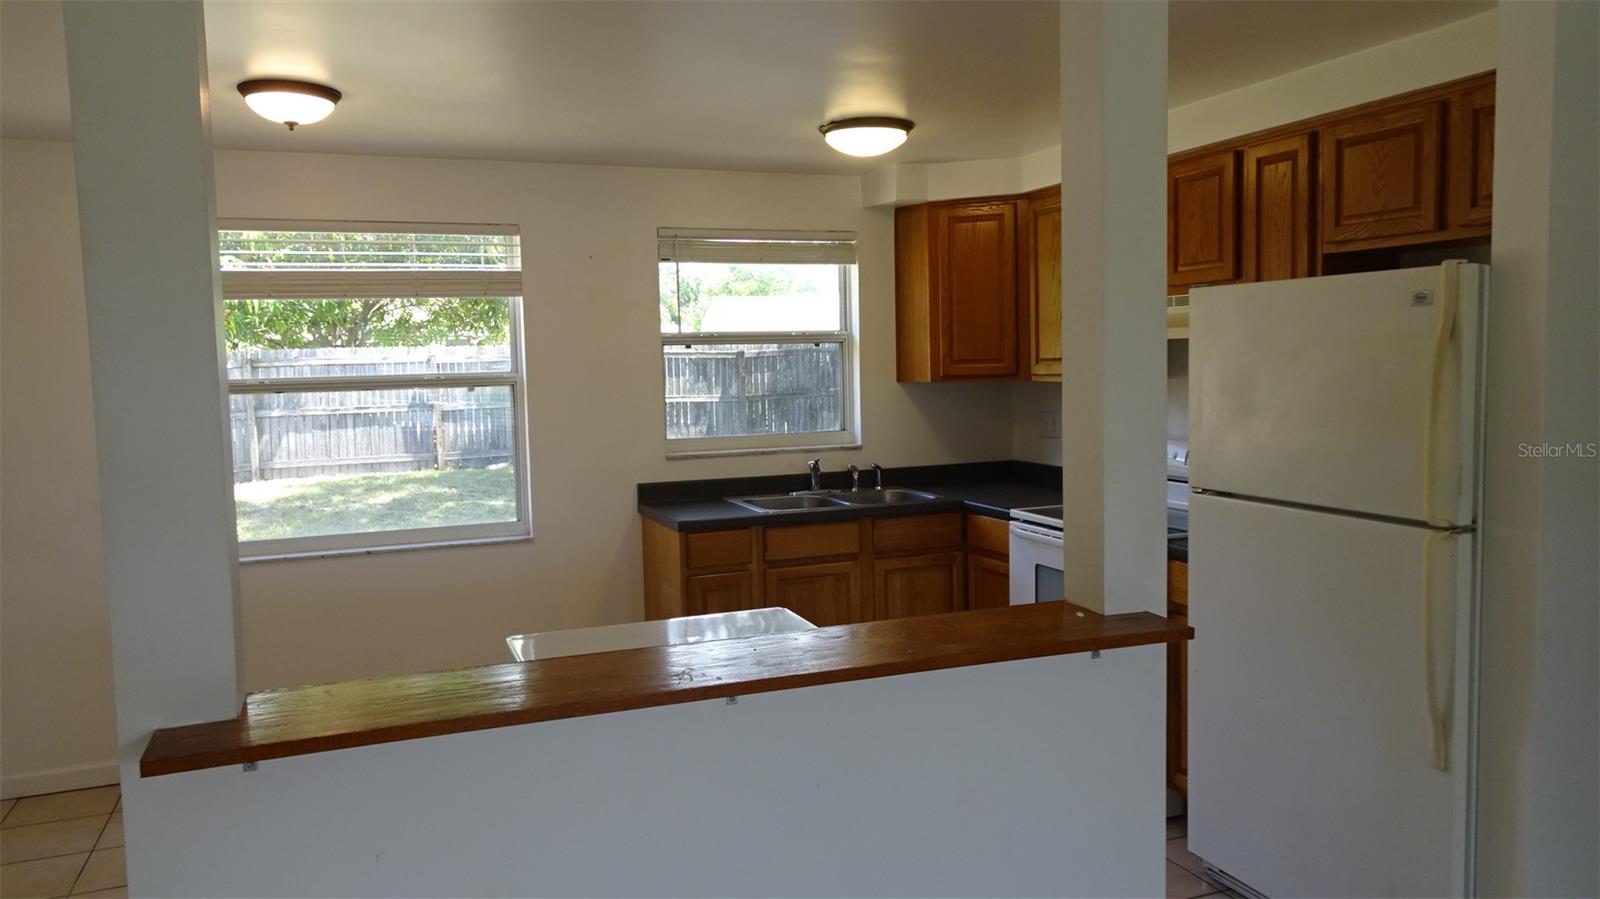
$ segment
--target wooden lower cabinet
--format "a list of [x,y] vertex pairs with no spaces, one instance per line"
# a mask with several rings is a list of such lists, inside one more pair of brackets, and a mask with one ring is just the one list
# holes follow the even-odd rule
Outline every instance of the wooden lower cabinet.
[[679,533],[647,517],[642,520],[646,618],[655,619],[782,606],[819,626],[1004,606],[1009,603],[1008,521],[957,512],[944,512],[794,525],[767,525],[712,532]]
[[876,617],[882,619],[959,611],[965,609],[963,559],[965,553],[955,551],[875,560],[873,564],[874,578],[874,597]]
[[767,569],[765,581],[764,605],[787,608],[819,627],[824,627],[866,620],[862,600],[860,564],[854,560]]
[[1009,605],[1009,560],[977,552],[969,552],[967,562],[967,587],[968,607],[972,609],[997,608]]
[[716,574],[694,575],[686,578],[684,596],[684,614],[689,615],[709,614],[744,610],[753,608],[754,595],[752,574],[747,571]]
[[[1167,711],[1167,772],[1169,785],[1183,793],[1187,793],[1187,641],[1167,644],[1167,684],[1168,688]],[[1187,562],[1169,560],[1167,571],[1168,617],[1186,619],[1188,605],[1187,580]]]

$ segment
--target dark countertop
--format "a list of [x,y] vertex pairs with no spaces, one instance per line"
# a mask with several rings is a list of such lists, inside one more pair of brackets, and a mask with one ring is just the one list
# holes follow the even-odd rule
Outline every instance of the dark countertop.
[[437,672],[371,678],[250,694],[236,718],[155,730],[140,759],[140,775],[146,777],[450,734],[925,671],[1188,640],[1194,633],[1184,620],[1140,612],[1105,617],[1062,601],[834,626],[793,633],[614,651]]
[[[1004,461],[885,469],[884,486],[918,489],[938,496],[936,500],[889,506],[844,506],[780,513],[760,513],[729,502],[723,497],[780,494],[807,489],[810,485],[807,474],[639,484],[638,489],[638,512],[678,532],[691,532],[736,529],[760,524],[775,526],[925,514],[949,511],[966,511],[997,518],[1008,518],[1012,508],[1056,505],[1062,503],[1060,467],[1008,460]],[[822,485],[829,489],[848,489],[848,476],[843,472],[827,472]],[[872,472],[862,473],[863,484],[872,484]]]
[[[844,506],[780,513],[760,513],[727,501],[724,497],[782,494],[809,488],[809,477],[804,474],[638,484],[638,512],[680,533],[737,529],[756,525],[777,526],[963,511],[1007,520],[1012,509],[1056,505],[1062,502],[1060,467],[1016,461],[1002,461],[891,469],[885,469],[885,486],[913,488],[937,495],[937,500],[889,506]],[[1187,512],[1168,511],[1168,559],[1187,563]],[[842,471],[825,473],[823,484],[828,489],[848,489],[848,475]],[[863,483],[871,484],[872,472],[863,472]],[[1173,530],[1182,530],[1182,535],[1171,536]]]

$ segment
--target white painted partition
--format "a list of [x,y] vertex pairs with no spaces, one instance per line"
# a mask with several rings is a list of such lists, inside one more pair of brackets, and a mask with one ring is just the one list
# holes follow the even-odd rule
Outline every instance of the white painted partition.
[[1161,895],[1160,839],[1146,803],[1125,801],[1160,780],[1164,747],[1162,705],[1150,700],[1147,673],[1161,668],[1163,645],[946,670],[628,712],[456,735],[265,762],[253,773],[234,767],[147,779],[128,849],[141,858],[140,894],[170,896],[272,895],[449,896],[644,895],[710,896]]

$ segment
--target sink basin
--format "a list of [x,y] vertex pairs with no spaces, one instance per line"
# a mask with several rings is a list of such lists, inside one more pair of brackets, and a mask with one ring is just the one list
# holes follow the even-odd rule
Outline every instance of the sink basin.
[[849,505],[865,505],[894,504],[929,501],[937,498],[935,495],[919,491],[900,488],[887,488],[880,490],[864,490],[847,492],[838,494],[838,500]]
[[785,494],[787,495],[756,496],[729,498],[731,502],[762,513],[771,513],[836,508],[844,505],[844,501],[829,495],[804,494],[800,495]]

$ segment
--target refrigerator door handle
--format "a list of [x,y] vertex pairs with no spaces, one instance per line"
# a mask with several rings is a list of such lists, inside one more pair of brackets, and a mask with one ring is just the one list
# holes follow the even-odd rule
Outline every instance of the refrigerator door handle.
[[[1454,509],[1443,512],[1435,507],[1439,464],[1437,459],[1442,411],[1439,406],[1452,342],[1456,329],[1459,302],[1460,260],[1443,262],[1439,293],[1438,325],[1434,337],[1428,373],[1427,400],[1422,445],[1422,509],[1425,520],[1434,527],[1450,527],[1455,513]],[[1447,452],[1458,451],[1453,443],[1446,443]],[[1456,491],[1452,489],[1446,493],[1452,497]]]
[[1444,567],[1445,577],[1439,577],[1439,545],[1446,540],[1454,540],[1458,534],[1450,531],[1432,530],[1425,535],[1423,547],[1422,592],[1422,616],[1426,700],[1429,719],[1432,766],[1441,771],[1450,771],[1450,746],[1453,724],[1456,653],[1455,565],[1452,558]]

